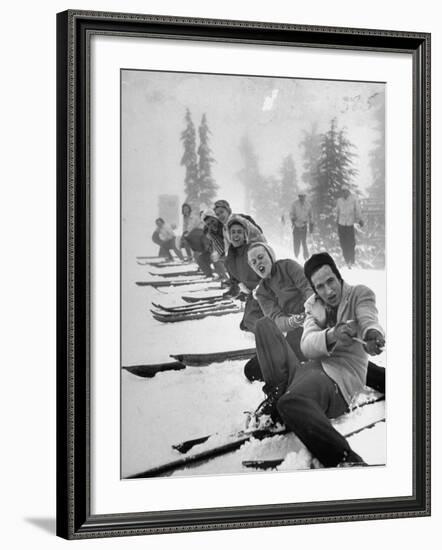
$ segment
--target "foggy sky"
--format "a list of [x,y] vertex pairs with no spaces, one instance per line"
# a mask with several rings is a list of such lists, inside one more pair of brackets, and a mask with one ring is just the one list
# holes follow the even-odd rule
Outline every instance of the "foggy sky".
[[235,211],[243,211],[243,188],[237,176],[243,165],[238,147],[243,136],[247,134],[258,156],[261,174],[278,176],[283,157],[292,153],[300,183],[303,170],[301,142],[303,130],[309,130],[312,124],[317,124],[318,133],[326,131],[335,116],[339,127],[345,126],[349,140],[357,146],[355,164],[360,173],[354,182],[363,190],[371,184],[371,174],[368,164],[370,150],[384,128],[379,126],[379,110],[385,106],[384,84],[317,80],[141,71],[124,70],[122,74],[122,195],[123,237],[130,240],[122,245],[145,241],[150,250],[150,238],[157,215],[157,196],[162,193],[177,194],[184,200],[184,167],[179,164],[184,150],[179,136],[185,127],[185,110],[189,108],[197,131],[202,115],[206,114],[211,133],[210,144],[216,162],[212,168],[214,178],[219,186],[218,197],[228,199]]

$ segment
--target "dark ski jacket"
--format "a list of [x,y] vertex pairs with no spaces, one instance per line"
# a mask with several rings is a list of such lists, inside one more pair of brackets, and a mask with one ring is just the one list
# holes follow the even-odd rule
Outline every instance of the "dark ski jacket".
[[188,233],[183,236],[183,239],[188,243],[190,247],[193,251],[202,253],[210,250],[210,242],[203,229],[201,228],[194,228]]
[[[230,245],[226,260],[225,266],[230,276],[233,287],[237,287],[238,283],[243,283],[251,292],[256,287],[260,280],[258,276],[249,265],[247,259],[247,255],[248,243],[236,248]],[[259,304],[251,293],[247,295],[243,318],[240,324],[241,329],[247,331],[254,332],[256,321],[264,316]]]

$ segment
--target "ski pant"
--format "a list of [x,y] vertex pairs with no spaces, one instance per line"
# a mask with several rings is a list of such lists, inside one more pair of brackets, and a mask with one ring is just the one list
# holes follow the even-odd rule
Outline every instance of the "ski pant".
[[213,273],[211,266],[211,261],[210,254],[209,250],[204,252],[194,252],[195,259],[200,269],[206,277],[210,277],[214,274]]
[[255,331],[256,324],[263,316],[262,310],[258,303],[251,294],[247,296],[245,303],[244,315],[240,323],[240,328],[241,330],[254,333]]
[[340,244],[343,254],[345,262],[349,265],[353,265],[355,261],[355,230],[353,225],[348,226],[340,225],[338,223],[338,233]]
[[[366,385],[379,392],[385,394],[385,368],[379,366],[369,361],[367,369]],[[264,381],[264,379],[258,358],[255,354],[245,365],[244,370],[245,377],[250,381]],[[306,361],[305,357],[302,353],[300,346],[300,342],[302,335],[303,329],[300,327],[287,333],[286,340],[300,362]],[[273,346],[277,345],[277,341],[276,341],[271,345]]]
[[293,226],[293,232],[294,252],[296,259],[300,252],[301,244],[302,244],[304,260],[308,260],[309,254],[307,243],[307,225],[303,225],[305,226],[299,227]]
[[337,385],[325,372],[319,360],[308,361],[302,365],[281,332],[270,318],[264,318],[256,323],[255,332],[258,358],[265,382],[265,389],[267,393],[277,386],[285,387],[285,392],[277,402],[277,409],[286,427],[295,433],[313,455],[326,467],[332,467],[340,463],[351,450],[347,441],[331,424],[329,419],[338,417],[348,410],[348,406]]
[[227,281],[229,278],[225,265],[223,260],[218,260],[213,262],[214,267],[215,271],[218,275],[222,281]]
[[[303,330],[302,327],[297,327],[297,328],[288,332],[285,337],[287,342],[297,357],[301,362],[305,361],[306,359],[301,350],[300,345]],[[244,373],[246,377],[249,381],[264,381],[261,369],[260,364],[256,355],[247,362],[244,368]]]
[[193,257],[192,250],[189,244],[183,236],[182,236],[180,240],[180,249],[185,249],[187,258],[190,259]]
[[175,239],[169,239],[171,240],[165,241],[162,243],[161,247],[167,251],[168,259],[173,260],[173,256],[171,255],[170,250],[173,250],[177,256],[180,260],[183,260],[183,256],[181,252],[176,246]]

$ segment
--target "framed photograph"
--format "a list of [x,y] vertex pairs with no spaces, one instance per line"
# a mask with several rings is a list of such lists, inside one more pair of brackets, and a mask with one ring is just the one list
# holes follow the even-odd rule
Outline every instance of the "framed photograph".
[[430,35],[426,33],[323,27],[69,10],[57,15],[57,36],[58,326],[57,343],[57,535],[69,539],[422,516],[430,515]]

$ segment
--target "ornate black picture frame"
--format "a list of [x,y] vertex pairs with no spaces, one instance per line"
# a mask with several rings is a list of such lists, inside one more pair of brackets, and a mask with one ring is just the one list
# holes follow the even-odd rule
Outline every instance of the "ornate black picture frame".
[[[425,33],[307,26],[254,22],[195,19],[161,16],[93,12],[69,10],[57,15],[57,317],[57,535],[70,539],[223,529],[425,516],[430,514],[430,35]],[[271,46],[322,48],[410,54],[413,60],[413,415],[413,496],[394,496],[386,498],[241,506],[233,507],[164,511],[95,515],[91,513],[90,443],[91,395],[90,249],[91,208],[90,203],[90,123],[89,119],[90,39],[96,34],[112,36],[153,37],[168,39],[266,44]]]

